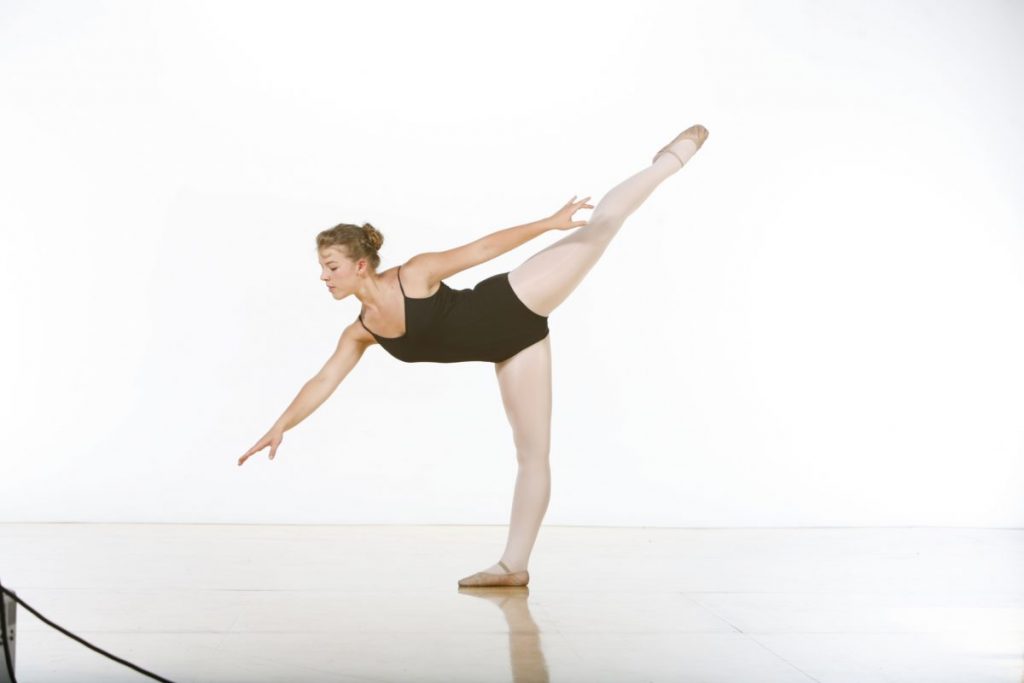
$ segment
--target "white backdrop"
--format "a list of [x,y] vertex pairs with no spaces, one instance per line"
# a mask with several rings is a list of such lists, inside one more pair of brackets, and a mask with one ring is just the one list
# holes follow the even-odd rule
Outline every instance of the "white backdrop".
[[[706,146],[631,217],[589,277],[550,319],[554,363],[553,488],[546,524],[670,526],[1024,525],[1024,94],[1024,4],[1018,2],[788,3],[411,3],[7,2],[0,4],[0,253],[3,473],[0,521],[507,524],[516,469],[512,440],[491,364],[404,364],[374,345],[324,406],[287,434],[274,462],[263,453],[236,464],[329,356],[360,302],[333,300],[320,281],[313,237],[338,222],[372,222],[385,235],[381,271],[421,251],[448,249],[494,231],[545,217],[575,194],[597,199],[693,122],[710,128]],[[461,289],[514,266],[565,233],[553,232],[447,281]]]

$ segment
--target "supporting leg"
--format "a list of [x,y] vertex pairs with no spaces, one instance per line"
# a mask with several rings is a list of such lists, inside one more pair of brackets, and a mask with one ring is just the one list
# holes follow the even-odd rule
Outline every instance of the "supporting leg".
[[[504,406],[512,431],[518,465],[518,474],[516,479],[506,546],[500,559],[514,572],[527,569],[529,559],[550,499],[551,479],[549,458],[551,429],[551,356],[550,335],[524,349],[512,357],[494,365]],[[504,569],[496,563],[483,571],[494,573],[505,573]]]

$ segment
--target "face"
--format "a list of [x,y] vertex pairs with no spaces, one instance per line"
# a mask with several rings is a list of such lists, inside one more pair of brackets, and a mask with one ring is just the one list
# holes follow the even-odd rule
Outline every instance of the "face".
[[[358,266],[360,262],[354,262],[347,257],[342,249],[335,247],[329,247],[319,252],[319,262],[321,266],[321,279],[329,289],[328,290],[335,300],[339,300],[349,296],[354,291],[358,284]],[[362,259],[364,271],[368,264]]]

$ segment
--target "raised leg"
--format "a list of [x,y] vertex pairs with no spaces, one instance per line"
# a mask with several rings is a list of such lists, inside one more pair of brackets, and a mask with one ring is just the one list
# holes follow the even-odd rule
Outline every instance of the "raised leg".
[[[500,559],[514,572],[527,569],[530,556],[549,502],[551,481],[549,457],[550,450],[552,393],[551,386],[551,352],[550,335],[524,349],[509,359],[495,364],[495,370],[506,414],[511,427],[518,465],[506,546]],[[494,573],[505,573],[496,563],[483,571]]]
[[[587,224],[535,254],[509,272],[509,282],[515,292],[527,307],[538,314],[547,316],[565,300],[599,259],[624,222],[649,196],[659,184],[684,166],[676,154],[661,154],[649,167],[630,176],[611,189],[596,205]],[[697,146],[688,140],[676,145],[692,145],[691,155]]]

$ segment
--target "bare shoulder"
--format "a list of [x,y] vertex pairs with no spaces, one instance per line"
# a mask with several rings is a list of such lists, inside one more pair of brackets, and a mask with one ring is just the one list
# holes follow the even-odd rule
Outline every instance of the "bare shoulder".
[[342,340],[350,339],[365,348],[373,344],[378,343],[375,337],[367,331],[367,330],[358,318],[345,328],[342,334]]
[[440,280],[436,279],[428,269],[425,262],[425,254],[417,254],[402,264],[400,273],[402,285],[407,295],[412,298],[424,298],[435,294],[440,286]]

